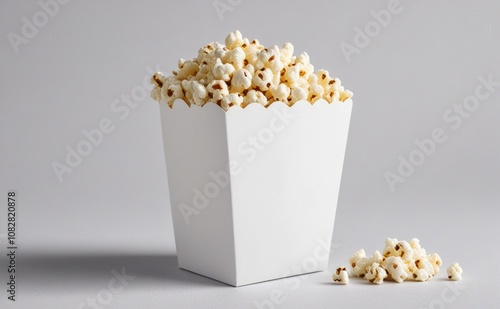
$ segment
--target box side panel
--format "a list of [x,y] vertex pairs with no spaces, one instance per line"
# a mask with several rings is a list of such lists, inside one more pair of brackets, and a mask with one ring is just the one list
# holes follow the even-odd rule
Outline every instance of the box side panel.
[[202,108],[195,106],[190,108],[183,102],[176,102],[172,110],[164,104],[160,108],[165,155],[176,245],[180,267],[229,284],[235,285],[235,274],[234,243],[231,204],[231,195],[229,181],[225,113],[217,106],[210,104]]
[[352,104],[352,101],[330,105],[321,101],[312,106],[307,102],[298,102],[291,108],[277,102],[267,109],[251,105],[243,110],[234,109],[228,112],[228,140],[230,159],[238,164],[240,168],[238,173],[232,175],[231,185],[235,231],[236,261],[238,285],[246,284],[326,269],[328,261],[343,164]]

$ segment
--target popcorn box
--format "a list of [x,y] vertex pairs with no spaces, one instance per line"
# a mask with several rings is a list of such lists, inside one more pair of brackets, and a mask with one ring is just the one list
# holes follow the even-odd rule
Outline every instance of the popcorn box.
[[349,99],[344,102],[328,103],[321,99],[312,105],[306,101],[299,101],[290,107],[280,102],[275,102],[266,108],[259,104],[251,104],[244,108],[235,105],[226,112],[215,104],[209,103],[201,107],[177,100],[172,108],[160,103],[161,121],[175,238],[179,267],[233,286],[238,286],[323,270],[327,267],[353,100]]

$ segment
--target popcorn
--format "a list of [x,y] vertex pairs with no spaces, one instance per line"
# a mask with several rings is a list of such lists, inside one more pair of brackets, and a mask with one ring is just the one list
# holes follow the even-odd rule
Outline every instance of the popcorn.
[[219,79],[226,81],[226,82],[230,80],[232,74],[235,70],[234,66],[228,63],[224,64],[223,64],[220,58],[216,58],[216,61],[212,71],[214,78]]
[[249,88],[252,84],[252,75],[248,70],[244,69],[239,69],[235,71],[231,84],[231,92],[241,92]]
[[433,274],[435,275],[439,272],[440,268],[438,268],[442,265],[442,261],[440,257],[437,253],[434,253],[429,256],[429,261],[431,264],[433,268]]
[[376,250],[372,256],[373,257],[370,257],[369,263],[373,264],[374,263],[382,264],[382,263],[385,259],[383,255],[379,252],[381,251]]
[[[426,250],[422,248],[418,239],[414,238],[410,242],[400,241],[395,238],[386,238],[383,253],[375,251],[372,256],[367,257],[363,249],[356,251],[349,259],[351,269],[354,276],[364,278],[375,284],[381,284],[386,277],[400,283],[406,280],[422,281],[426,281],[438,274],[442,261],[440,256],[436,253],[427,255]],[[453,280],[460,280],[462,271],[456,262],[448,270],[449,278]],[[322,76],[312,78],[316,80],[322,79]]]
[[318,84],[314,83],[310,85],[309,89],[309,93],[308,100],[313,103],[322,97],[323,97],[324,93],[324,90],[322,86]]
[[365,278],[372,283],[379,284],[381,284],[383,281],[388,275],[386,271],[383,267],[381,267],[379,263],[373,263],[367,268],[367,272],[366,273]]
[[397,255],[401,257],[403,261],[408,262],[406,261],[411,261],[413,257],[413,251],[409,243],[405,241],[399,241],[394,248]]
[[349,260],[349,262],[352,268],[352,272],[354,276],[357,276],[362,278],[364,277],[366,273],[366,269],[369,264],[370,260],[366,255],[364,250],[360,249],[353,254]]
[[290,43],[288,42],[284,44],[280,50],[280,60],[284,66],[288,66],[292,61],[293,51],[294,53],[294,46]]
[[408,275],[405,269],[405,264],[401,257],[397,256],[388,256],[383,263],[384,268],[388,273],[393,280],[399,283],[400,283],[407,279]]
[[343,102],[352,97],[353,95],[353,93],[351,91],[343,89],[345,88],[341,86],[340,92],[340,96],[339,101]]
[[222,98],[221,105],[222,108],[226,110],[230,107],[236,105],[240,106],[241,105],[243,101],[243,97],[238,93],[239,94],[234,93],[230,93],[230,94]]
[[454,262],[456,263],[451,264],[447,269],[448,278],[451,280],[457,281],[462,279],[462,275],[463,271],[459,264],[460,263]]
[[245,59],[247,63],[251,63],[253,64],[257,63],[258,59],[257,55],[260,51],[264,49],[264,46],[260,45],[260,44],[257,40],[253,40],[250,42],[245,38],[243,43],[241,47],[242,47],[245,53],[246,57]]
[[243,107],[244,107],[251,103],[258,103],[264,106],[268,106],[268,100],[267,98],[262,92],[254,90],[250,90],[246,95],[243,100],[242,108]]
[[281,61],[281,54],[279,49],[276,45],[272,47],[264,49],[257,54],[257,58],[259,62],[260,60],[260,65],[262,65],[267,68],[271,69],[272,73],[279,72],[285,67]]
[[265,106],[277,101],[283,102],[290,106],[301,100],[308,100],[313,103],[320,99],[324,99],[329,103],[342,102],[352,97],[352,93],[341,85],[339,80],[330,76],[326,70],[320,70],[315,73],[308,54],[304,52],[297,56],[293,56],[294,48],[291,43],[286,43],[279,47],[275,45],[267,48],[260,44],[258,40],[250,40],[243,37],[239,31],[234,31],[225,38],[225,45],[217,42],[210,43],[199,49],[197,57],[191,60],[179,59],[176,70],[172,71],[172,75],[166,76],[158,72],[153,75],[151,79],[152,84],[151,97],[158,102],[166,102],[171,108],[175,99],[182,99],[190,105],[202,106],[209,102],[216,103],[225,110],[232,106],[237,105],[244,107],[252,103],[258,103]]
[[413,274],[413,279],[417,281],[426,281],[432,276],[424,269],[417,269]]
[[304,89],[299,87],[294,87],[296,88],[291,89],[291,97],[293,102],[296,102],[302,100],[307,100],[308,96],[308,91]]
[[181,99],[183,96],[183,91],[181,85],[171,84],[172,85],[164,84],[162,88],[161,96],[164,101],[171,107],[176,99]]
[[240,69],[244,67],[245,65],[244,63],[246,55],[242,48],[238,47],[235,48],[227,52],[224,58],[225,62],[231,64],[236,69]]
[[236,30],[237,31],[232,32],[226,37],[225,42],[226,47],[231,50],[235,48],[235,47],[239,47],[243,44],[243,40],[242,35],[240,31]]
[[385,257],[394,256],[396,255],[396,251],[395,246],[397,245],[398,241],[397,239],[393,238],[387,238],[385,241],[385,246],[383,252],[384,252],[383,254]]
[[191,83],[191,87],[193,94],[193,100],[195,105],[201,106],[203,105],[205,100],[204,100],[207,96],[207,91],[205,87],[203,85],[196,81],[192,81]]
[[179,80],[186,79],[190,76],[192,76],[196,75],[199,69],[199,65],[196,62],[188,60],[179,65],[179,70],[176,75]]
[[156,86],[154,86],[151,92],[151,98],[156,101],[161,101],[161,88]]
[[210,97],[217,101],[222,100],[223,97],[229,94],[229,91],[226,83],[222,80],[214,80],[208,84],[207,89]]
[[284,84],[280,84],[277,86],[272,86],[270,89],[271,93],[276,101],[279,101],[287,103],[288,99],[288,97],[290,94],[290,88]]
[[284,76],[282,78],[282,82],[286,84],[290,87],[302,87],[299,83],[300,77],[300,66],[294,65],[289,67],[285,68]]
[[336,269],[336,270],[332,275],[332,279],[333,281],[344,285],[349,283],[348,272],[346,268],[344,267],[340,267]]
[[253,77],[252,81],[256,88],[261,91],[265,91],[269,89],[271,87],[273,80],[273,72],[268,68],[263,68],[258,71],[257,71]]

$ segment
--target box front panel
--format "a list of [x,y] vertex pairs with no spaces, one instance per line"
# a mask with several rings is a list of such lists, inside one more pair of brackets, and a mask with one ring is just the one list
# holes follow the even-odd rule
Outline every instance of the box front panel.
[[318,102],[312,106],[307,102],[298,102],[291,108],[277,102],[267,109],[251,105],[243,110],[234,108],[228,112],[228,142],[230,159],[238,164],[239,172],[232,175],[231,185],[235,231],[237,277],[238,285],[253,283],[298,274],[327,269],[327,265],[339,190],[352,105],[350,100],[342,103],[330,104]]

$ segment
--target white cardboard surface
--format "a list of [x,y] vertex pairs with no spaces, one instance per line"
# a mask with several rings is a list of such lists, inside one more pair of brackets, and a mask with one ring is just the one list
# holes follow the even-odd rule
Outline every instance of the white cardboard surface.
[[[298,102],[291,107],[279,102],[265,108],[258,104],[251,104],[245,108],[233,107],[226,113],[215,104],[188,107],[183,101],[177,101],[172,109],[163,103],[160,108],[175,237],[180,267],[234,286],[248,284],[326,269],[338,196],[352,105],[352,101],[330,104],[321,100],[312,105],[305,101]],[[225,178],[231,169],[230,180]],[[232,168],[227,168],[230,161]]]

